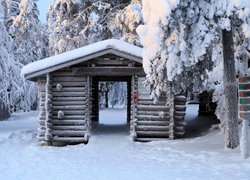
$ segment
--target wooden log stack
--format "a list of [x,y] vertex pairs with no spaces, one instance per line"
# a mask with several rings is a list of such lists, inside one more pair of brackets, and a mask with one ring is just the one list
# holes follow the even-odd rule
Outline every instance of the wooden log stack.
[[240,77],[239,80],[238,94],[239,96],[239,117],[242,121],[242,131],[240,143],[241,149],[241,153],[243,158],[245,158],[249,157],[250,154],[249,149],[249,143],[248,134],[250,115],[250,77]]
[[[141,98],[139,93],[139,98],[136,102],[132,100],[131,107],[133,109],[131,117],[132,126],[133,134],[135,134],[134,140],[141,141],[159,140],[166,139],[172,139],[184,136],[185,132],[185,122],[184,122],[186,107],[186,97],[182,95],[178,95],[176,96],[168,91],[167,93],[163,94],[156,103],[148,97]],[[171,103],[166,102],[171,100]]]
[[45,130],[46,132],[45,123],[46,118],[45,105],[45,91],[46,79],[44,78],[39,78],[37,81],[38,92],[39,100],[39,120],[37,133],[37,137],[40,143],[43,144],[47,144],[45,140]]
[[89,79],[86,77],[77,76],[69,70],[60,70],[47,75],[47,79],[38,79],[38,86],[40,103],[39,108],[40,108],[39,123],[38,135],[37,136],[42,145],[64,145],[78,143],[86,143],[88,140],[90,132],[90,117],[89,88]]
[[[53,83],[52,93],[53,101],[52,106],[53,104],[53,109],[52,113],[53,117],[53,129],[52,133],[53,137],[53,143],[62,144],[81,143],[85,143],[88,141],[90,125],[89,120],[90,120],[89,116],[90,116],[89,112],[90,108],[89,103],[89,81],[88,77],[84,76],[77,76],[69,70],[54,72],[52,77]],[[64,118],[59,118],[58,114],[61,110],[64,114]],[[58,91],[57,87],[59,83],[62,88]]]

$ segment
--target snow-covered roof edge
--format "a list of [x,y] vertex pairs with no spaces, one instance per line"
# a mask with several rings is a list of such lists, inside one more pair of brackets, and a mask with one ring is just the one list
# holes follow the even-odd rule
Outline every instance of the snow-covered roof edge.
[[47,73],[52,72],[59,69],[83,62],[109,53],[128,58],[137,62],[142,63],[142,48],[131,44],[121,40],[114,39],[110,39],[88,45],[77,49],[60,54],[49,57],[29,64],[23,67],[21,71],[21,75],[25,77],[26,79],[30,79],[41,75]]

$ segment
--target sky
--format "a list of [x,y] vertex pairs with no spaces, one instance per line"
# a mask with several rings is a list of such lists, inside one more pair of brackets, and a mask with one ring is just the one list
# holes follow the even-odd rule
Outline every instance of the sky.
[[37,6],[38,6],[39,13],[40,13],[39,17],[42,23],[46,23],[46,14],[47,14],[50,1],[51,0],[38,0]]

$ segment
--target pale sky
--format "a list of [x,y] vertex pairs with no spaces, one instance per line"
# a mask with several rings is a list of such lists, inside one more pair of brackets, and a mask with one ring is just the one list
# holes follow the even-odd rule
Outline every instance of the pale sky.
[[46,23],[46,15],[48,11],[50,0],[38,0],[37,6],[38,6],[39,13],[40,13],[39,17],[42,23]]

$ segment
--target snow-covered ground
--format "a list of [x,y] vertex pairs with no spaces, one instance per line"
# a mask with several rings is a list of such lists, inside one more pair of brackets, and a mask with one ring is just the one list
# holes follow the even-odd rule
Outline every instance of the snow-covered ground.
[[[7,121],[0,122],[0,180],[12,179],[25,180],[33,179],[38,180],[42,179],[51,180],[73,179],[90,180],[104,180],[108,179],[123,180],[132,180],[136,179],[140,180],[197,179],[205,179],[250,180],[250,159],[244,160],[240,157],[239,149],[233,150],[227,150],[223,148],[223,134],[218,130],[205,131],[198,136],[171,141],[142,143],[138,142],[132,142],[129,138],[129,127],[125,125],[100,125],[96,127],[90,140],[87,145],[80,144],[80,145],[61,147],[40,147],[37,143],[35,136],[37,123],[37,118],[38,112],[25,113],[15,114]],[[121,122],[125,122],[126,115],[126,111],[122,110],[120,111],[116,110],[110,111],[105,110],[101,112],[102,123],[106,119],[110,120],[114,118],[118,118],[117,122],[123,118]],[[188,108],[187,122],[192,122],[196,117],[197,106],[191,104]]]

